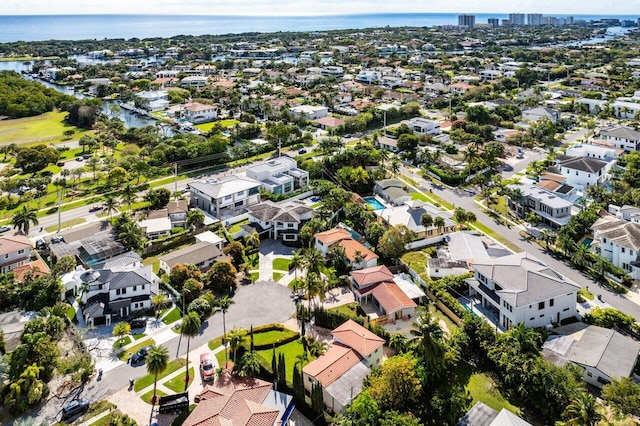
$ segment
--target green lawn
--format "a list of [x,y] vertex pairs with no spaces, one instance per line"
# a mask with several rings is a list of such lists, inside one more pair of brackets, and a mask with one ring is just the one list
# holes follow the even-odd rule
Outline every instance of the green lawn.
[[154,256],[146,258],[142,260],[142,264],[146,266],[147,265],[151,265],[155,274],[159,273],[160,266],[159,259],[160,255],[156,256]]
[[430,193],[428,196],[422,193],[418,192],[413,192],[409,194],[411,195],[412,199],[430,203],[435,205],[443,207],[446,209],[452,210],[454,206],[437,195]]
[[[140,397],[145,403],[152,404],[153,390],[153,389],[140,396]],[[166,393],[159,389],[156,389],[156,397],[158,398],[166,395]]]
[[273,274],[273,280],[277,282],[278,281],[285,275],[283,273],[275,272]]
[[494,202],[488,203],[488,207],[496,212],[501,215],[508,218],[509,216],[509,209],[507,205],[506,198],[507,197],[501,196],[497,196],[499,197],[494,197]]
[[231,225],[228,229],[228,232],[231,234],[241,231],[241,226],[249,223],[249,219],[246,219]]
[[126,336],[122,339],[118,339],[113,345],[113,349],[116,350],[120,349],[122,347],[127,345],[131,343],[131,336]]
[[580,295],[584,298],[590,300],[594,300],[594,294],[587,290],[583,288],[579,290],[578,293]]
[[433,304],[429,304],[429,311],[432,317],[433,318],[439,321],[443,321],[446,325],[448,329],[451,334],[460,327],[456,324]]
[[291,330],[286,329],[284,330],[273,330],[265,332],[254,332],[254,345],[261,345],[270,344],[278,340],[296,335],[297,333]]
[[[82,218],[77,218],[67,222],[62,222],[60,225],[60,229],[66,229],[76,225],[81,224],[86,222],[86,219]],[[57,223],[56,225],[52,225],[45,228],[45,231],[50,232],[52,232],[57,231],[58,227]]]
[[[162,373],[158,375],[158,381],[167,376],[171,374],[181,368],[184,368],[186,361],[184,358],[180,358],[169,362],[166,370]],[[134,384],[134,391],[138,392],[139,391],[149,386],[153,385],[154,377],[153,375],[147,374],[137,380]]]
[[312,204],[310,207],[310,208],[315,209],[317,209],[323,205],[323,202],[319,202]]
[[204,132],[209,132],[214,126],[217,123],[221,124],[224,127],[231,127],[237,124],[239,124],[239,121],[234,119],[225,119],[227,120],[223,120],[206,123],[199,124],[195,125],[195,127]]
[[132,336],[134,340],[138,340],[146,336],[146,334],[144,333],[136,333],[138,334],[133,334]]
[[55,111],[33,117],[5,120],[0,121],[0,145],[4,145],[14,143],[20,145],[26,145],[30,144],[58,142],[66,140],[63,134],[65,130],[74,130],[73,141],[81,138],[87,131],[68,124],[64,120],[67,112]]
[[162,318],[162,322],[167,325],[179,320],[181,318],[181,314],[178,308],[174,307],[167,315]]
[[495,382],[490,377],[483,373],[475,373],[472,374],[466,387],[473,399],[470,407],[478,401],[482,402],[495,410],[499,411],[504,408],[519,416],[520,412],[520,409],[513,405],[502,396]]
[[[164,386],[173,391],[177,393],[183,392],[185,387],[185,374],[183,373],[179,375],[168,381],[163,383]],[[194,369],[192,366],[189,370],[189,386],[193,382],[194,378]]]
[[[292,383],[293,369],[297,360],[296,357],[303,353],[302,341],[299,339],[276,348],[276,357],[280,353],[284,353],[286,368],[286,375],[288,383]],[[267,350],[257,351],[267,362],[269,366],[271,364],[273,352],[272,348]],[[309,361],[312,361],[311,356]]]
[[120,423],[112,423],[112,421],[115,421],[116,416],[124,414],[119,410],[114,410],[104,417],[101,418],[95,422],[91,423],[90,422],[90,426],[110,426],[113,424],[122,424]]
[[275,258],[272,263],[272,266],[274,270],[287,271],[289,270],[289,264],[291,263],[291,259],[285,258]]
[[212,351],[221,346],[222,346],[222,336],[219,337],[208,342],[208,346],[211,351]]
[[88,410],[83,416],[83,420],[87,420],[92,418],[105,411],[116,408],[114,404],[106,400],[102,400],[95,403],[91,404]]
[[150,339],[145,339],[142,341],[131,347],[126,349],[119,354],[118,357],[121,361],[126,361],[129,354],[133,355],[135,353],[140,349],[146,346],[155,344],[155,341],[153,339],[149,338]]
[[70,306],[66,313],[67,317],[72,321],[73,321],[76,315],[76,311],[74,307],[72,306]]
[[355,303],[351,303],[338,306],[327,310],[329,312],[334,312],[341,313],[348,316],[352,318],[354,318],[358,317],[357,308],[358,302],[353,302]]

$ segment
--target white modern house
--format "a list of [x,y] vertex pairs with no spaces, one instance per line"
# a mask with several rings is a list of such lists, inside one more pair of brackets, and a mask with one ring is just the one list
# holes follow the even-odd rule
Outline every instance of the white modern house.
[[522,322],[527,327],[544,327],[575,316],[576,312],[577,292],[581,287],[526,252],[498,258],[472,262],[474,277],[467,280],[470,296],[474,302],[495,313],[500,327],[507,329]]
[[209,82],[208,77],[195,75],[191,76],[184,77],[179,84],[183,87],[202,88],[208,85]]
[[640,263],[638,257],[640,249],[640,223],[628,221],[611,216],[606,216],[597,220],[591,227],[594,236],[591,248],[595,253],[610,261],[615,265],[625,270],[632,279],[636,280],[640,279]]
[[324,106],[300,105],[289,108],[293,117],[298,118],[302,118],[308,120],[313,120],[325,117],[328,115],[328,108]]
[[440,122],[435,120],[431,120],[421,117],[417,117],[410,120],[408,126],[413,130],[414,134],[419,135],[426,135],[424,134],[432,135],[441,134],[440,126]]
[[296,200],[277,203],[268,200],[250,207],[248,213],[250,223],[260,235],[266,234],[270,238],[294,242],[298,240],[300,228],[313,217],[314,211],[304,203]]
[[150,110],[153,111],[161,111],[169,108],[168,92],[164,90],[157,90],[155,91],[144,91],[137,93],[137,96],[147,102]]
[[545,118],[549,119],[553,124],[557,123],[560,119],[560,112],[552,109],[541,107],[538,107],[522,111],[522,120],[529,121],[537,121],[541,119]]
[[589,157],[577,157],[559,156],[556,160],[556,167],[562,176],[566,177],[566,183],[581,189],[590,186],[597,185],[601,185],[607,182],[609,178],[608,172],[614,164],[613,160],[609,162]]
[[217,118],[217,112],[215,107],[211,105],[204,104],[196,102],[188,104],[184,106],[183,113],[183,117],[188,121],[195,124],[210,122]]
[[[537,186],[527,185],[510,186],[521,191],[523,198],[522,200],[516,200],[512,198],[508,198],[508,203],[511,209],[524,208],[534,212],[545,223],[555,228],[565,226],[569,221],[571,217],[573,203],[557,195]],[[517,213],[523,213],[522,211]]]
[[260,202],[260,190],[262,183],[246,176],[238,175],[232,175],[216,178],[209,178],[205,180],[193,182],[189,184],[191,205],[200,209],[219,218],[232,215]]
[[63,275],[61,279],[64,291],[62,297],[66,294],[79,295],[84,306],[83,317],[89,326],[108,324],[121,318],[125,318],[132,312],[139,310],[150,308],[151,304],[151,298],[158,293],[160,280],[153,272],[151,265],[142,265],[140,256],[133,252],[129,252],[113,258],[101,264],[95,265],[95,269],[85,270],[80,266],[75,270]]
[[593,144],[577,144],[566,148],[565,155],[573,157],[583,157],[592,158],[608,162],[613,161],[617,158],[617,150],[616,148]]
[[640,131],[628,126],[623,126],[619,125],[600,130],[600,137],[602,140],[614,143],[617,148],[623,149],[627,152],[636,151],[640,145]]
[[309,172],[298,168],[295,160],[286,156],[282,156],[275,159],[248,168],[245,173],[247,177],[260,181],[264,190],[277,195],[291,193],[300,188],[306,188],[309,184]]
[[357,82],[368,84],[372,84],[376,83],[380,81],[382,77],[382,73],[378,71],[370,70],[363,70],[358,73],[354,79]]

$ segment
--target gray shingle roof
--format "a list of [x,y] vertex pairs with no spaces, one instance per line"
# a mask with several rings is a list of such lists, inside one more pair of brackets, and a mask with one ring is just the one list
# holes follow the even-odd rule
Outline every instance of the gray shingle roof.
[[492,280],[496,284],[502,288],[495,292],[503,299],[513,306],[518,307],[532,304],[571,292],[576,292],[580,287],[572,281],[566,278],[526,252],[522,252],[508,256],[480,262],[473,262],[473,266],[478,272]]
[[605,216],[605,217],[598,219],[590,229],[598,231],[599,235],[600,236],[611,240],[614,244],[634,250],[640,251],[640,224],[633,222],[628,222],[623,219],[619,219],[612,216]]
[[183,248],[174,252],[169,253],[160,257],[160,260],[164,261],[170,268],[178,264],[196,264],[221,256],[222,254],[216,245],[203,241]]
[[588,157],[571,157],[570,159],[564,160],[560,162],[560,166],[590,173],[596,173],[603,169],[607,164],[606,162],[596,159]]
[[249,214],[255,218],[263,222],[273,222],[273,221],[289,223],[298,223],[302,222],[302,216],[314,210],[300,201],[291,201],[286,203],[278,204],[271,201],[266,201],[250,207],[249,208]]
[[626,126],[617,126],[610,128],[601,130],[599,135],[603,136],[624,139],[630,141],[640,141],[640,132],[630,127]]

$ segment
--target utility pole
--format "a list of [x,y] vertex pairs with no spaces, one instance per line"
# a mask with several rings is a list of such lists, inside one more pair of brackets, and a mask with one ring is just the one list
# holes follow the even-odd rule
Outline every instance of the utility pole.
[[281,145],[282,147],[281,139],[278,139],[278,157],[281,157]]
[[178,196],[178,192],[177,183],[178,185],[177,169],[178,167],[177,162],[174,162],[174,200],[177,200]]
[[58,187],[58,226],[57,233],[60,233],[61,229],[61,193],[62,191],[60,187]]

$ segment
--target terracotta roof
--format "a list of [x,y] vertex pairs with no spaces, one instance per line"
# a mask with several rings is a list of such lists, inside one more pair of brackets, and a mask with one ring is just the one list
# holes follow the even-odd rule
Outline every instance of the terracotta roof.
[[227,374],[222,376],[212,385],[207,385],[203,391],[196,397],[200,402],[182,425],[189,426],[272,426],[276,423],[280,410],[263,405],[271,389],[271,384],[262,380],[250,378],[236,379]]
[[30,248],[31,244],[27,237],[22,234],[15,233],[17,234],[11,235],[0,236],[0,254],[7,254],[21,249]]
[[349,320],[344,323],[332,331],[333,337],[358,352],[363,357],[369,355],[384,344],[384,339],[378,336],[352,320]]
[[195,102],[191,103],[184,106],[184,110],[194,112],[207,111],[215,108],[214,106]]
[[338,242],[345,250],[346,257],[352,262],[356,262],[356,253],[360,251],[360,255],[364,261],[368,261],[372,259],[377,259],[380,257],[362,244],[355,240],[351,238],[347,238],[342,240]]
[[170,201],[167,205],[167,209],[169,214],[171,214],[183,212],[187,212],[188,208],[188,206],[186,200],[178,200],[176,201]]
[[393,275],[389,269],[386,266],[382,265],[355,271],[352,271],[350,274],[359,287],[365,287],[385,281],[393,279]]
[[48,266],[40,258],[34,261],[27,264],[21,265],[14,268],[10,271],[14,274],[16,282],[23,282],[26,274],[30,272],[37,277],[51,274]]
[[334,228],[329,230],[315,234],[315,238],[324,244],[330,245],[347,238],[351,238],[351,234],[343,228]]
[[319,118],[314,121],[318,123],[319,124],[324,125],[328,127],[337,127],[345,123],[345,120],[340,118],[327,116],[328,117],[325,117]]
[[375,287],[371,292],[371,293],[386,312],[387,314],[391,314],[403,308],[412,308],[417,306],[398,286],[395,282],[383,282]]
[[319,381],[325,388],[339,378],[350,369],[362,360],[359,354],[349,347],[339,344],[332,344],[325,353],[304,367],[303,372]]
[[559,182],[563,182],[566,181],[566,177],[563,176],[559,174],[553,173],[544,173],[539,176],[539,177],[541,181],[544,180],[551,180]]

